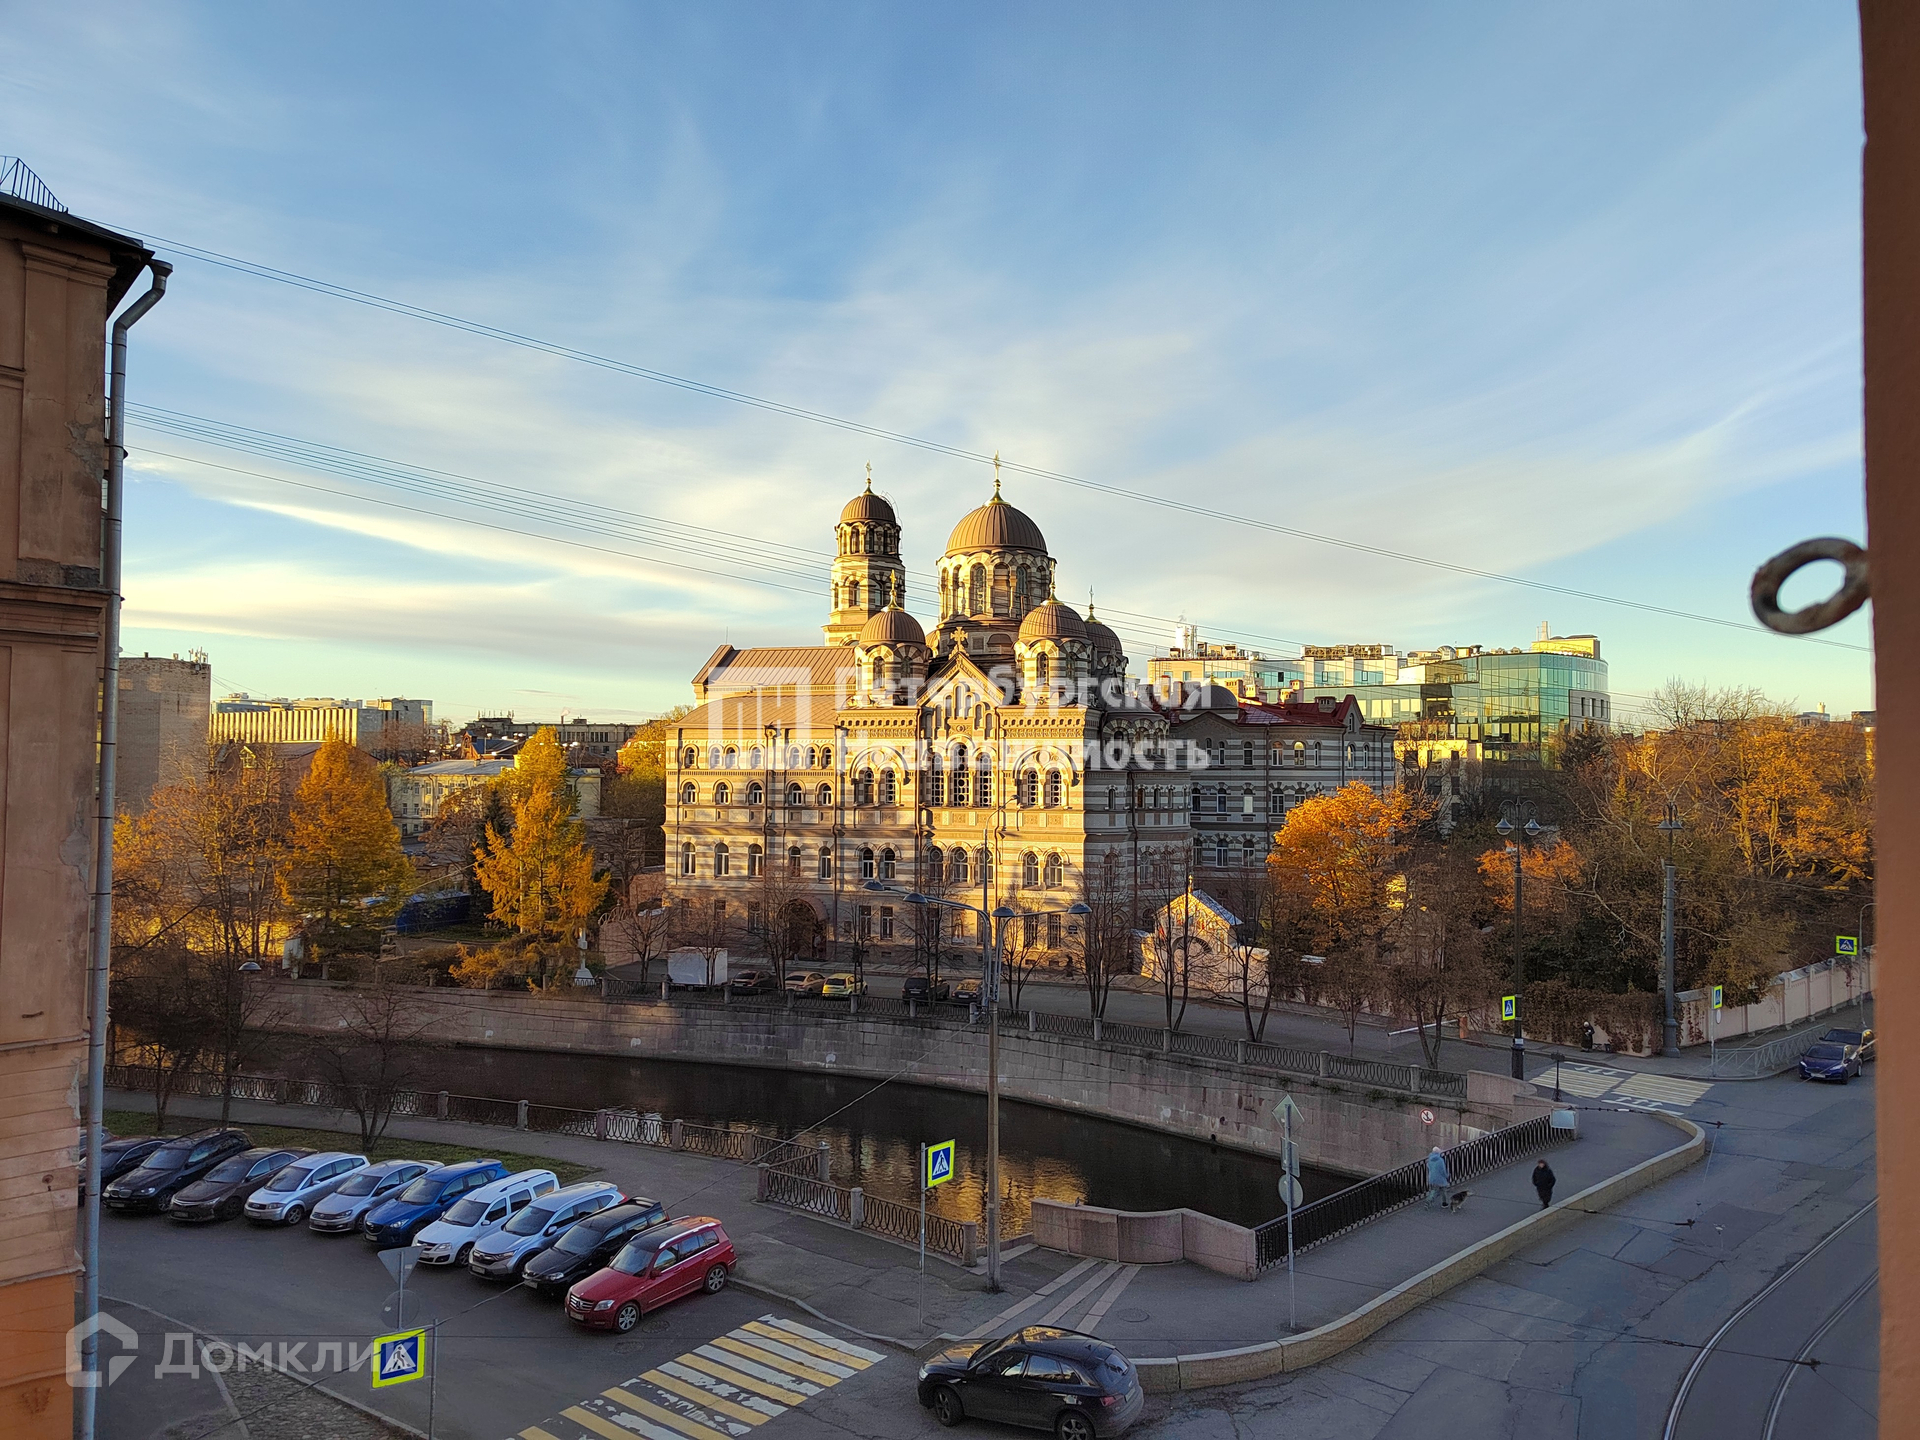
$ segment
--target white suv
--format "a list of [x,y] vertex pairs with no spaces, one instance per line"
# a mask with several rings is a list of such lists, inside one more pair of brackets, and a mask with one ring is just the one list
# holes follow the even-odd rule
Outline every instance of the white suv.
[[534,1200],[557,1189],[557,1177],[548,1169],[529,1169],[476,1188],[454,1204],[444,1215],[423,1228],[416,1238],[420,1263],[434,1265],[465,1264],[476,1241],[490,1236],[516,1214],[528,1207]]
[[251,1193],[244,1207],[245,1218],[258,1223],[296,1225],[302,1222],[316,1203],[331,1195],[355,1171],[368,1167],[368,1158],[362,1155],[339,1152],[323,1152],[294,1162],[278,1172],[267,1184]]
[[471,1273],[486,1279],[518,1280],[521,1266],[534,1254],[555,1242],[562,1232],[581,1219],[597,1211],[623,1202],[627,1198],[617,1186],[607,1182],[583,1182],[555,1190],[511,1218],[502,1228],[473,1245],[468,1263]]

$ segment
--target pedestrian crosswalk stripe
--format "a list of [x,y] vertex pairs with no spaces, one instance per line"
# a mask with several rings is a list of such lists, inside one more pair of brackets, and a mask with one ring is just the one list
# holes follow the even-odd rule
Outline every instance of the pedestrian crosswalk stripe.
[[730,1353],[713,1345],[702,1345],[695,1353],[775,1384],[798,1390],[807,1398],[815,1394],[827,1386],[808,1381],[757,1362],[745,1354]]
[[617,1386],[602,1393],[609,1399],[638,1415],[669,1426],[694,1440],[732,1440],[733,1432],[731,1426],[724,1430],[682,1414]]
[[789,1406],[803,1403],[814,1390],[802,1393],[776,1385],[766,1378],[743,1373],[747,1368],[744,1364],[724,1365],[704,1354],[695,1352],[681,1357],[676,1362],[705,1372],[720,1380],[754,1390],[765,1396]]
[[643,1378],[652,1378],[660,1384],[659,1375],[666,1375],[695,1386],[710,1394],[756,1412],[764,1419],[780,1415],[787,1407],[749,1389],[676,1361],[667,1361]]
[[583,1440],[582,1433],[613,1440],[744,1440],[761,1426],[831,1386],[881,1362],[885,1355],[810,1327],[772,1315],[764,1315],[576,1405],[567,1406],[556,1419],[518,1431],[518,1440]]
[[[647,1372],[640,1378],[696,1404],[710,1408],[719,1414],[757,1426],[771,1417],[745,1407],[656,1369]],[[625,1402],[626,1391],[617,1388],[604,1392],[611,1398]]]
[[863,1370],[873,1363],[851,1355],[837,1347],[824,1346],[805,1337],[794,1335],[759,1322],[750,1322],[739,1328],[798,1349],[815,1357]]
[[713,1343],[720,1348],[772,1367],[789,1375],[805,1379],[822,1386],[829,1386],[846,1377],[811,1368],[796,1360],[778,1355],[730,1335],[717,1338]]
[[1618,1095],[1662,1101],[1682,1106],[1689,1106],[1699,1100],[1711,1087],[1711,1083],[1658,1075],[1641,1074],[1619,1085],[1614,1093]]
[[[1584,1097],[1596,1097],[1612,1089],[1622,1077],[1602,1072],[1596,1072],[1583,1068],[1568,1067],[1563,1070],[1556,1083],[1562,1092]],[[1534,1078],[1536,1084],[1554,1084],[1553,1075],[1549,1070]]]

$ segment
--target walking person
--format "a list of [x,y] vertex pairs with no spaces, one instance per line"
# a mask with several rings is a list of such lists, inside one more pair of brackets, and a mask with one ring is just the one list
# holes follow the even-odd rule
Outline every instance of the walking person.
[[1536,1165],[1531,1177],[1532,1183],[1540,1200],[1541,1208],[1545,1209],[1551,1204],[1552,1193],[1558,1178],[1544,1157]]
[[1446,1159],[1439,1147],[1433,1147],[1426,1161],[1427,1181],[1426,1209],[1448,1209],[1448,1192],[1451,1181]]

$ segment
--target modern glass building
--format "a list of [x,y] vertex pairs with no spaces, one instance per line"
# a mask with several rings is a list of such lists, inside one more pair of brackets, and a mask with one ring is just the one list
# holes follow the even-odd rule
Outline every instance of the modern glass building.
[[1483,650],[1478,647],[1449,647],[1402,656],[1393,682],[1367,685],[1304,686],[1305,699],[1353,694],[1369,723],[1397,726],[1424,720],[1447,739],[1477,742],[1486,761],[1532,760],[1552,764],[1554,744],[1569,730],[1612,724],[1607,668],[1596,636],[1542,638],[1527,649]]

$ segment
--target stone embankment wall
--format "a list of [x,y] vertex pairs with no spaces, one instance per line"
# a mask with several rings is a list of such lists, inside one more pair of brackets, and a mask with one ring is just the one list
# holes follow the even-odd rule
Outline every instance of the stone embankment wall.
[[[1256,1071],[1198,1057],[1102,1046],[1064,1036],[1002,1032],[1001,1093],[1007,1097],[1266,1155],[1278,1155],[1281,1137],[1272,1112],[1283,1092],[1291,1092],[1304,1113],[1297,1138],[1305,1161],[1361,1177],[1394,1167],[1436,1146],[1448,1147],[1545,1112],[1529,1087],[1483,1071],[1470,1074],[1466,1103],[1389,1094],[1343,1083]],[[436,1014],[431,1037],[441,1044],[717,1063],[903,1080],[946,1089],[984,1092],[988,1041],[985,1028],[941,1027],[896,1019],[682,1006],[661,1002],[613,1003],[446,989],[421,989],[418,1000]],[[344,1023],[340,985],[315,981],[268,982],[260,1028],[309,1033],[334,1031]]]

